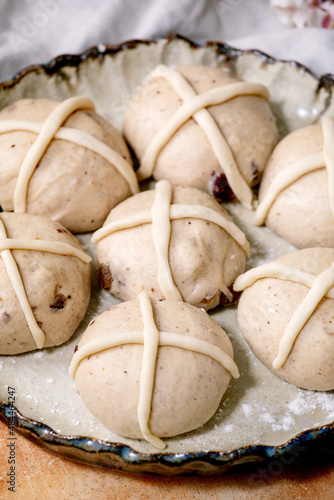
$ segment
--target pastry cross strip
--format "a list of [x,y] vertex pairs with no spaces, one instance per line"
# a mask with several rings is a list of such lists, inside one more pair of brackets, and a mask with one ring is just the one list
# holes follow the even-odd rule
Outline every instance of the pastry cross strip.
[[155,372],[159,346],[172,346],[202,354],[211,357],[219,363],[235,378],[239,378],[238,369],[232,358],[219,347],[203,340],[181,334],[168,332],[160,332],[156,326],[151,302],[146,292],[141,292],[138,296],[142,320],[144,326],[143,331],[126,332],[91,340],[78,349],[71,362],[69,370],[70,377],[74,379],[79,365],[83,359],[111,348],[128,344],[143,344],[143,354],[139,388],[139,401],[137,411],[139,425],[143,438],[159,449],[163,449],[167,446],[161,439],[151,433],[149,426],[155,379]]
[[263,224],[272,205],[278,196],[282,191],[301,177],[306,174],[321,168],[326,168],[328,177],[328,193],[331,210],[334,216],[334,118],[328,116],[323,119],[322,126],[324,141],[323,152],[311,155],[296,162],[289,166],[289,168],[283,170],[275,177],[261,202],[259,204],[256,210],[255,217],[255,223],[259,225]]
[[248,208],[252,208],[253,193],[240,172],[236,163],[231,149],[223,134],[210,113],[206,108],[209,106],[221,104],[239,96],[259,96],[269,101],[269,92],[263,85],[256,83],[238,82],[214,88],[202,94],[197,95],[195,91],[182,75],[177,71],[160,64],[151,74],[149,78],[164,77],[184,102],[174,115],[156,135],[144,154],[140,167],[137,172],[138,179],[142,180],[151,176],[155,167],[156,160],[161,150],[181,126],[192,117],[201,128],[205,134],[219,163],[220,167],[225,174],[229,184],[237,199]]
[[237,278],[233,286],[235,291],[241,291],[255,283],[258,279],[267,278],[274,278],[296,282],[304,285],[310,288],[306,296],[294,312],[291,318],[280,342],[278,353],[273,362],[273,367],[277,369],[283,366],[292,350],[295,341],[306,323],[314,312],[319,303],[325,296],[332,299],[334,298],[334,263],[317,276],[289,265],[277,262],[271,262],[250,270]]
[[91,258],[82,251],[66,243],[62,242],[42,240],[16,239],[7,238],[6,230],[2,220],[0,218],[0,255],[3,261],[10,281],[18,299],[29,328],[36,344],[37,348],[42,348],[45,340],[45,334],[39,326],[31,308],[22,279],[19,269],[11,250],[33,250],[52,253],[60,255],[66,255],[75,257],[86,263],[90,262]]
[[[233,222],[229,220],[222,214],[210,208],[198,205],[171,204],[172,196],[172,188],[168,181],[164,180],[158,182],[155,187],[155,200],[150,210],[142,210],[137,212],[132,215],[123,217],[104,226],[98,230],[93,234],[92,241],[96,242],[117,231],[134,227],[148,223],[152,223],[152,233],[153,241],[158,257],[158,283],[161,291],[167,300],[182,300],[182,297],[173,280],[169,260],[169,246],[171,230],[171,220],[186,218],[193,218],[200,219],[212,222],[223,228],[240,246],[248,257],[249,253],[249,244],[244,234]],[[229,296],[229,291],[226,286],[222,291]]]
[[139,190],[137,178],[130,164],[118,153],[103,142],[88,133],[73,128],[61,126],[68,118],[74,112],[81,109],[86,109],[95,110],[94,106],[92,102],[89,98],[81,96],[77,96],[68,99],[60,103],[51,113],[43,124],[35,122],[12,120],[0,120],[0,134],[16,131],[26,131],[38,134],[38,136],[28,151],[20,167],[17,181],[14,193],[14,212],[27,212],[27,196],[30,180],[40,160],[53,139],[61,139],[93,151],[111,163],[125,179],[129,185],[132,194],[136,194]]

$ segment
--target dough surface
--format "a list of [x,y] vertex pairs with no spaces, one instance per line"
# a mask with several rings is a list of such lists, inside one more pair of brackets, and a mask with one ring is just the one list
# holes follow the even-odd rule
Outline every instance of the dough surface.
[[[172,277],[184,301],[207,310],[217,306],[226,288],[231,287],[236,277],[244,271],[246,259],[245,252],[233,238],[223,229],[214,223],[192,218],[186,218],[171,221],[171,232],[169,248],[169,259]],[[152,223],[114,232],[97,243],[97,256],[99,267],[99,280],[102,286],[123,301],[132,300],[144,289],[152,299],[165,299],[158,285],[158,260],[152,237]],[[173,189],[172,203],[180,204],[199,205],[211,208],[231,220],[230,216],[211,196],[195,188],[178,186]],[[111,211],[104,225],[145,209],[151,209],[155,196],[155,190],[150,190],[135,195],[121,203]]]
[[[274,118],[266,101],[260,97],[252,96],[240,96],[225,103],[207,108],[222,131],[231,148],[241,174],[250,186],[258,184],[263,170],[270,154],[278,139]],[[192,118],[179,129],[159,154],[153,174],[156,180],[167,179],[174,185],[192,186],[210,193],[215,192],[218,198],[225,199],[229,190],[224,193],[222,171],[205,134]],[[124,116],[123,130],[126,138],[140,161],[155,135],[177,111],[183,102],[165,79],[160,77],[148,81],[144,86],[138,89],[129,104]],[[239,81],[219,69],[199,66],[183,66],[176,69],[186,78],[198,95],[219,86]]]
[[[158,349],[153,396],[149,425],[151,431],[155,436],[164,437],[177,435],[194,429],[202,425],[213,416],[230,381],[230,374],[218,362],[207,356],[175,347],[163,346]],[[139,383],[143,352],[143,345],[129,344],[105,350],[82,360],[76,372],[76,382],[79,393],[86,407],[96,418],[113,431],[123,436],[135,438],[142,438],[138,422],[137,409],[139,398]],[[233,350],[230,340],[220,326],[203,311],[187,304],[175,301],[152,301],[155,322],[159,331],[169,332],[199,338],[217,346],[233,358]],[[92,339],[103,337],[110,337],[114,334],[142,330],[143,326],[139,302],[135,300],[113,306],[92,321],[79,342],[78,350]]]
[[[90,297],[90,280],[91,274],[90,265],[75,257],[31,250],[12,250],[12,254],[18,266],[30,305],[37,321],[46,336],[43,347],[50,347],[60,345],[68,340],[79,325],[87,309]],[[36,349],[36,344],[29,329],[27,322],[6,270],[3,260],[0,255],[0,354],[16,354]],[[4,224],[8,238],[48,240],[52,241],[63,242],[82,250],[80,243],[67,229],[59,223],[36,215],[12,213],[1,213],[0,218]]]
[[[265,224],[276,234],[282,237],[297,248],[303,248],[320,246],[325,247],[334,247],[334,217],[331,210],[328,195],[328,175],[325,167],[304,175],[280,193],[272,205],[266,217]],[[292,164],[311,155],[322,152],[323,146],[323,134],[321,125],[317,124],[296,130],[284,138],[275,148],[265,169],[259,191],[259,203],[263,200],[264,196],[278,173],[290,168]]]
[[[328,391],[334,389],[334,320],[333,299],[325,297],[321,300],[313,313],[300,332],[286,361],[280,369],[274,369],[272,365],[273,361],[277,355],[281,339],[294,312],[310,290],[308,286],[290,281],[272,278],[264,278],[257,281],[243,292],[239,301],[238,314],[239,325],[246,340],[255,354],[266,367],[283,379],[299,387],[310,390]],[[273,261],[287,264],[317,276],[323,271],[331,266],[334,260],[334,249],[318,247],[300,250],[283,256]]]
[[[85,148],[64,140],[53,139],[34,172],[29,183],[27,212],[51,218],[60,222],[72,232],[86,232],[100,227],[111,209],[121,201],[131,195],[128,183],[112,164],[95,153]],[[35,133],[23,131],[0,134],[0,203],[4,211],[13,211],[13,196],[20,166],[30,147],[38,137]],[[80,110],[75,112],[64,122],[63,126],[87,132],[121,154],[132,166],[132,162],[128,149],[122,136],[111,124],[91,110]],[[46,99],[23,99],[0,111],[0,120],[13,120],[39,122],[43,123],[60,102]]]

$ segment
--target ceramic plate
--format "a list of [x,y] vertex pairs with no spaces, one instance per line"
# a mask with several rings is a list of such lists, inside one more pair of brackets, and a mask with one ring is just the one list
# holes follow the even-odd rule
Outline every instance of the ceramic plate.
[[[266,369],[249,350],[238,329],[234,307],[216,310],[209,314],[228,332],[235,349],[235,358],[241,373],[240,379],[232,381],[215,416],[200,429],[166,441],[168,446],[163,453],[157,451],[149,443],[119,437],[97,422],[84,407],[68,374],[68,369],[75,346],[88,323],[92,318],[117,301],[99,288],[94,277],[92,299],[85,319],[73,338],[63,346],[16,356],[0,356],[0,416],[16,425],[18,431],[58,454],[88,463],[140,473],[178,474],[185,473],[216,473],[241,463],[272,459],[287,463],[287,456],[294,457],[311,442],[320,437],[334,434],[334,392],[320,393],[302,390],[282,381]],[[318,121],[323,114],[334,115],[333,76],[329,75],[318,78],[304,67],[294,62],[278,61],[258,51],[241,51],[217,42],[198,45],[178,36],[154,41],[131,41],[118,46],[97,46],[82,55],[61,55],[47,64],[25,69],[11,80],[0,85],[0,109],[24,97],[41,97],[61,99],[80,94],[90,97],[96,105],[97,112],[104,116],[120,129],[125,107],[135,90],[145,79],[150,71],[159,63],[174,66],[185,64],[200,64],[219,67],[248,81],[264,83],[268,88],[271,96],[270,103],[277,120],[281,136],[297,128]],[[234,218],[246,233],[252,248],[252,256],[247,263],[249,268],[295,249],[266,229],[252,227],[249,214],[236,203],[227,207]],[[78,236],[86,250],[94,257],[95,249],[88,234]],[[10,394],[15,395],[15,408],[7,402]],[[96,265],[95,259],[93,263],[95,277]]]

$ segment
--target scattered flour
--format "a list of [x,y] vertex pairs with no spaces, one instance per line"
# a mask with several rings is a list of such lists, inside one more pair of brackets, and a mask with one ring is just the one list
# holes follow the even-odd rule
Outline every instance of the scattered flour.
[[40,359],[42,358],[44,354],[43,351],[38,351],[31,356],[36,359]]
[[259,420],[269,424],[274,424],[276,423],[276,419],[269,413],[267,412],[260,415]]
[[223,431],[227,433],[229,433],[233,432],[234,428],[235,427],[231,424],[227,424],[229,425],[224,425],[223,427]]
[[249,404],[242,404],[242,408],[247,419],[251,418],[251,416],[253,412],[252,406]]
[[308,411],[316,409],[317,405],[317,399],[316,394],[312,394],[308,397],[303,396],[302,394],[298,394],[298,396],[292,401],[288,404],[288,407],[292,413],[296,415],[300,415]]

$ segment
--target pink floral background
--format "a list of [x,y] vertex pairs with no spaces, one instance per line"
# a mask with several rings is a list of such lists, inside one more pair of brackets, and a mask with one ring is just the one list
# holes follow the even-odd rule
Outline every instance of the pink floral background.
[[334,0],[298,0],[294,1],[284,0],[271,0],[270,2],[274,12],[275,12],[283,23],[289,26],[293,26],[299,28],[310,26],[319,27],[330,29],[334,28]]

